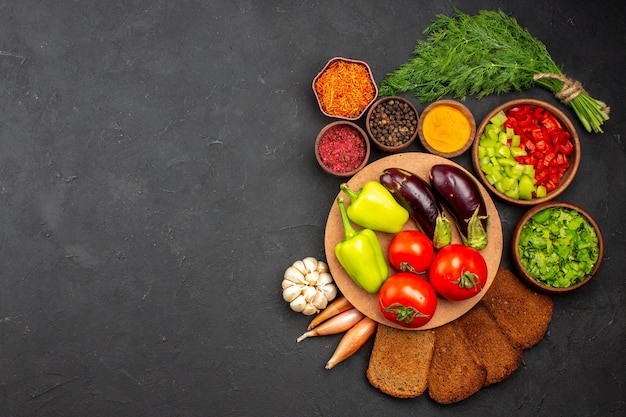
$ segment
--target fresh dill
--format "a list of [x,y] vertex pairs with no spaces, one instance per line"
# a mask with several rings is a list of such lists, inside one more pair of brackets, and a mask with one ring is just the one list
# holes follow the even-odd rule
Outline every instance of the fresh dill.
[[427,26],[423,33],[427,39],[417,41],[413,54],[413,58],[385,77],[380,84],[379,96],[388,96],[403,92],[412,93],[422,102],[433,102],[447,95],[464,100],[468,94],[481,98],[488,95],[524,90],[537,85],[547,89],[557,96],[564,104],[571,106],[588,132],[602,133],[602,123],[609,119],[609,109],[605,103],[591,97],[580,84],[564,76],[562,69],[552,59],[545,45],[534,37],[513,18],[500,11],[483,10],[472,16],[455,9],[455,16],[437,15],[437,19]]

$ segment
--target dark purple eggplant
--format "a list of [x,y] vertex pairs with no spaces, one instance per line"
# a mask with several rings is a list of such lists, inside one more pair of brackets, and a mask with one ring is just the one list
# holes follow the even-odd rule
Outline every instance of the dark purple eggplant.
[[463,242],[467,246],[480,250],[486,247],[488,242],[487,230],[488,224],[488,214],[484,199],[476,181],[463,170],[455,166],[444,164],[439,164],[432,167],[430,173],[430,184],[439,200],[447,207],[450,213],[454,218]]
[[443,208],[441,204],[437,199],[430,185],[423,179],[419,176],[401,168],[388,168],[383,171],[379,179],[381,184],[391,193],[398,203],[404,207],[415,221],[418,227],[422,231],[432,240],[435,247],[440,248],[449,244],[451,240],[451,227],[450,223],[444,214]]

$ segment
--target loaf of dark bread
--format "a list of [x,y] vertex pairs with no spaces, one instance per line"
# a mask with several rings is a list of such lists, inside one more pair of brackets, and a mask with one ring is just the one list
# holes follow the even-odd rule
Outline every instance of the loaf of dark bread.
[[507,269],[500,267],[494,281],[480,303],[486,307],[494,317],[502,330],[513,344],[523,349],[528,349],[542,340],[546,333],[553,314],[553,302],[550,296],[536,292],[526,285]]
[[465,336],[468,346],[477,356],[480,364],[484,366],[487,372],[484,387],[501,381],[509,377],[521,364],[523,357],[522,349],[512,344],[500,329],[492,315],[483,305],[478,304],[455,322],[460,332]]
[[430,370],[428,389],[429,396],[435,401],[442,404],[454,403],[465,399],[474,394],[484,386],[487,372],[479,362],[475,354],[469,349],[463,336],[457,332],[455,321],[435,329],[435,345]]
[[435,337],[433,331],[406,331],[379,324],[366,374],[369,381],[372,385],[387,394],[399,398],[412,398],[421,395],[427,388],[429,370],[435,342]]

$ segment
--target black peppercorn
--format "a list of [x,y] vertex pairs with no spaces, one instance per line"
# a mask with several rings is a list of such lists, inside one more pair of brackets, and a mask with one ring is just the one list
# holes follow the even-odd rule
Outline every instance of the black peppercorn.
[[385,146],[393,147],[402,145],[408,141],[415,133],[417,128],[417,114],[409,104],[403,101],[395,99],[390,99],[379,102],[372,110],[368,127],[373,139]]

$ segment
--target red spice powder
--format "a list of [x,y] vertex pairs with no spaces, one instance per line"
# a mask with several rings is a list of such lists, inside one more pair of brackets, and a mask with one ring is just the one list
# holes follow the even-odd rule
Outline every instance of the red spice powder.
[[366,147],[364,139],[358,131],[351,126],[339,125],[333,127],[326,131],[320,140],[318,150],[322,163],[330,170],[337,173],[346,173],[357,169],[364,159],[366,154]]

